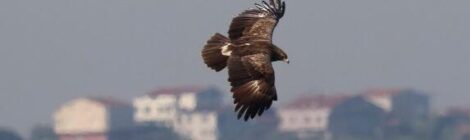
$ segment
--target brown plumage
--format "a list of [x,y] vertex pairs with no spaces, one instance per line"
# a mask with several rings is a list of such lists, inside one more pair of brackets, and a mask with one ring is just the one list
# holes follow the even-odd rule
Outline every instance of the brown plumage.
[[283,61],[288,62],[287,55],[283,50],[272,44],[272,34],[279,20],[284,16],[285,8],[285,3],[280,0],[270,0],[269,3],[262,1],[262,4],[255,4],[257,9],[246,10],[233,19],[228,33],[229,38],[217,33],[208,40],[202,51],[202,56],[205,63],[208,67],[216,71],[220,71],[228,66],[229,81],[232,87],[231,90],[236,105],[235,110],[238,114],[238,118],[244,117],[245,121],[258,115],[262,115],[265,110],[269,109],[273,101],[277,99],[277,94],[275,86],[275,76],[271,61]]

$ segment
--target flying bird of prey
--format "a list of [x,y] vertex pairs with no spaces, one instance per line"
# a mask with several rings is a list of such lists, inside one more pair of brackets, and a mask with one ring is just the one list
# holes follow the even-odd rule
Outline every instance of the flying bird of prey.
[[235,110],[238,114],[238,120],[243,116],[245,121],[258,115],[262,115],[265,110],[269,109],[273,101],[277,100],[277,95],[275,85],[275,76],[271,61],[284,61],[289,63],[286,53],[282,50],[272,43],[272,35],[274,30],[280,19],[284,16],[285,10],[285,3],[280,0],[270,0],[269,3],[263,0],[261,4],[255,4],[256,9],[250,9],[243,12],[233,19],[228,32],[229,36],[228,38],[218,33],[212,36],[207,42],[202,51],[202,56],[205,63],[208,67],[218,72],[227,67],[229,76],[228,80],[232,86],[231,91],[236,105]]

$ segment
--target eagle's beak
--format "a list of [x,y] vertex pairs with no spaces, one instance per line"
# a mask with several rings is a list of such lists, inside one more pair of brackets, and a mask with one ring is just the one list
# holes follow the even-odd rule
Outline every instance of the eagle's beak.
[[287,59],[282,60],[288,64],[291,62]]

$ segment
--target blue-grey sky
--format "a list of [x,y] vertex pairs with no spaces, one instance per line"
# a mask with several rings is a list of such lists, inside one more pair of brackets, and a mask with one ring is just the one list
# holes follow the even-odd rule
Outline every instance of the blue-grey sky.
[[[0,0],[0,126],[5,126],[20,130],[24,135],[32,124],[43,122],[51,122],[51,113],[61,104],[76,97],[92,95],[96,96],[100,95],[111,96],[130,101],[132,97],[142,95],[146,92],[157,87],[173,85],[217,85],[224,90],[228,90],[226,71],[216,73],[206,68],[200,57],[200,50],[205,41],[215,32],[226,33],[231,18],[244,9],[252,6],[255,1],[239,0],[90,0]],[[470,63],[470,9],[468,0],[296,0],[287,2],[287,12],[275,32],[274,42],[290,55],[291,65],[276,62],[277,86],[282,102],[309,91],[316,93],[343,92],[357,92],[364,89],[376,87],[410,87],[433,94],[435,106],[469,105]]]

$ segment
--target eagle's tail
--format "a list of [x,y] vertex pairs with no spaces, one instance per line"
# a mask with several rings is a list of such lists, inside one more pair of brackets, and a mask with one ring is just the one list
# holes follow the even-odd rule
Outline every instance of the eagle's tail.
[[231,45],[230,40],[226,37],[218,33],[217,33],[211,37],[207,42],[202,51],[202,56],[206,65],[216,71],[220,71],[226,67],[227,65],[227,60],[231,53],[230,46]]

